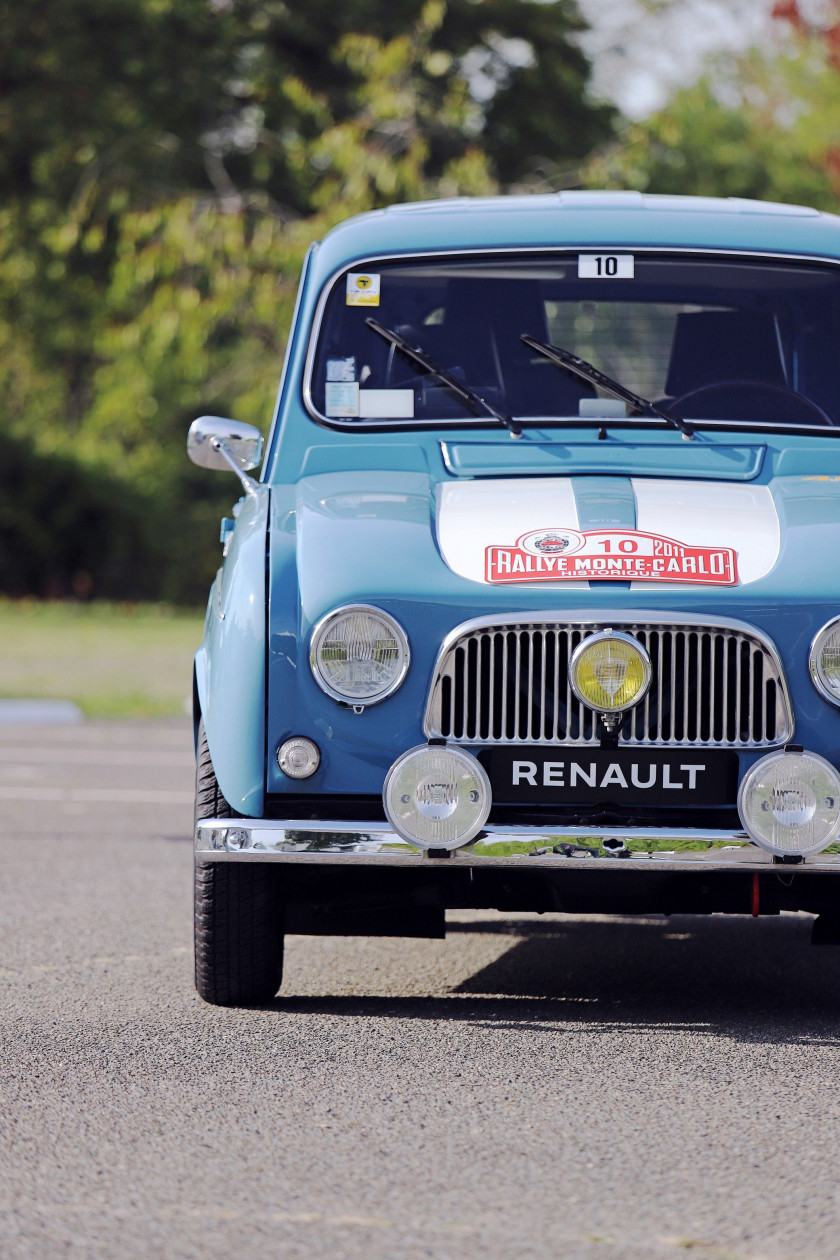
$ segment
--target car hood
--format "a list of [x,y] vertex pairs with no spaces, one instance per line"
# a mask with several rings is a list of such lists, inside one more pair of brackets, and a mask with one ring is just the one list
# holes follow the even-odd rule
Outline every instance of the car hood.
[[[780,477],[764,485],[640,477],[519,477],[440,482],[419,473],[352,472],[307,477],[298,484],[294,511],[275,513],[275,528],[293,535],[304,616],[316,617],[341,603],[389,599],[475,606],[477,613],[501,607],[648,606],[714,608],[737,615],[737,605],[803,599],[840,603],[836,558],[840,551],[840,478],[815,476]],[[637,556],[640,547],[652,555],[649,565],[582,568],[570,562],[577,556]],[[512,559],[490,571],[490,554],[494,548],[510,551]],[[675,546],[696,562],[669,566]],[[558,556],[569,555],[563,576],[557,577]],[[733,558],[722,573],[719,555]],[[654,570],[656,556],[667,562]]]

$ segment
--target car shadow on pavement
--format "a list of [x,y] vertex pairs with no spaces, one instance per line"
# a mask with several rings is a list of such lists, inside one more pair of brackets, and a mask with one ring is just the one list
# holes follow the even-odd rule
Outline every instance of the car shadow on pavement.
[[445,994],[425,997],[334,996],[278,999],[275,1006],[285,1011],[427,1019],[452,1019],[523,1028],[537,1024],[586,1023],[588,1031],[621,1029],[642,1032],[669,1027],[715,1036],[722,1034],[753,1041],[840,1045],[840,947],[811,947],[811,918],[788,915],[756,920],[740,916],[548,920],[516,919],[448,923],[449,934],[488,933],[517,938],[506,951]]

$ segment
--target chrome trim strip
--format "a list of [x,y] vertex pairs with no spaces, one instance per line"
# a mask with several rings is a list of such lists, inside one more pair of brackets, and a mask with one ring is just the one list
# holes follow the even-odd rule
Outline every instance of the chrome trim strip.
[[[823,871],[840,873],[840,854],[818,854],[790,867],[774,864],[772,856],[749,842],[745,832],[659,828],[544,828],[488,826],[478,839],[452,853],[450,861],[432,858],[405,842],[383,822],[312,822],[230,818],[201,820],[196,826],[195,859],[202,864],[220,861],[273,861],[304,864],[354,864],[398,867],[429,865],[436,862],[445,870],[459,866],[519,868],[568,868],[596,870],[702,870],[755,871],[757,867],[768,867],[788,875]],[[591,855],[580,849],[575,855],[552,851],[563,844],[600,848],[603,840],[619,840],[628,845],[643,839],[678,845],[695,844],[699,848],[635,852],[623,857]],[[227,832],[248,833],[241,847],[227,847]],[[522,845],[520,852],[500,854],[494,851],[500,845]],[[699,847],[710,843],[727,846],[709,849]]]
[[[335,269],[323,283],[312,319],[304,364],[302,391],[304,406],[310,417],[318,423],[337,430],[352,429],[361,432],[459,427],[494,427],[490,418],[465,416],[447,419],[363,422],[355,419],[328,418],[317,410],[312,399],[312,370],[325,307],[333,286],[339,278],[360,265],[366,270],[371,270],[380,263],[470,257],[540,254],[579,254],[581,250],[596,249],[602,253],[627,251],[629,246],[559,245],[543,244],[451,248],[425,251],[404,251],[392,254],[356,256]],[[790,254],[722,248],[650,245],[632,247],[634,254],[680,254],[840,266],[840,259],[831,256]],[[745,432],[784,431],[791,425],[733,421],[698,421],[695,425],[726,430],[743,428]],[[552,417],[516,416],[512,419],[567,427],[573,426],[598,427],[604,422],[597,419],[588,422],[584,417]],[[643,421],[610,419],[610,428],[662,430],[662,424]],[[840,427],[795,425],[794,431],[822,436],[826,434],[840,436]]]
[[[441,727],[438,698],[441,692],[441,683],[450,655],[461,640],[477,632],[490,629],[518,631],[536,625],[552,628],[559,626],[586,629],[612,628],[626,630],[652,628],[690,627],[729,632],[732,636],[723,646],[725,660],[735,650],[734,666],[737,679],[736,702],[737,716],[740,721],[741,646],[747,639],[759,645],[776,674],[777,737],[772,741],[739,741],[726,730],[724,721],[720,740],[692,738],[690,731],[669,732],[668,738],[646,741],[630,739],[619,740],[622,747],[653,747],[678,746],[756,749],[781,747],[790,741],[794,732],[793,712],[782,662],[774,642],[760,629],[748,623],[723,616],[710,617],[700,614],[630,609],[613,612],[585,610],[569,615],[550,609],[533,612],[489,615],[470,619],[458,625],[445,636],[435,662],[424,715],[423,728],[426,738],[439,738]],[[580,746],[598,743],[594,728],[588,735],[583,728],[583,706],[580,706],[578,736],[569,735],[562,740],[522,739],[517,735],[494,739],[488,726],[488,737],[472,739],[451,737],[453,743],[476,747],[488,744],[535,743],[553,746]],[[657,690],[660,714],[662,710],[663,673],[660,642],[658,651]],[[670,682],[671,713],[675,711],[676,679],[672,668]],[[557,690],[555,685],[555,723],[551,730],[557,730]],[[567,713],[571,698],[567,679]],[[506,670],[507,656],[504,652],[501,669]],[[453,725],[452,700],[450,706],[450,730]],[[683,670],[688,671],[687,654]]]

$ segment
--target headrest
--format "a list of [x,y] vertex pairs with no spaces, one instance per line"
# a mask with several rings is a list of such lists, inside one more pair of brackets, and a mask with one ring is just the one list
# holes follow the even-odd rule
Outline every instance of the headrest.
[[677,318],[665,391],[669,397],[678,398],[706,384],[747,380],[776,385],[786,385],[782,358],[774,316],[763,312],[747,311],[703,311],[680,313]]

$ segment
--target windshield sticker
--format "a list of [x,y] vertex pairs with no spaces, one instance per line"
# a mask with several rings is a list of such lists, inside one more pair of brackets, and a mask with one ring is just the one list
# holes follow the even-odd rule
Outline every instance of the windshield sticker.
[[371,273],[349,273],[347,277],[346,302],[347,306],[379,306],[380,298],[380,275]]
[[596,255],[580,254],[578,261],[578,278],[584,278],[621,279],[634,278],[634,256],[623,254],[600,254]]
[[485,548],[486,582],[495,583],[615,580],[732,586],[738,584],[737,553],[733,548],[692,546],[668,537],[642,531],[611,529],[581,532],[564,528],[545,528],[522,535],[514,545],[495,544]]
[[359,392],[359,417],[367,418],[401,419],[414,417],[414,391],[410,389],[366,389]]
[[359,385],[355,382],[327,382],[325,388],[325,413],[327,417],[335,418],[344,417],[357,417],[359,413]]
[[356,380],[355,355],[344,358],[336,359],[328,359],[326,363],[326,382],[351,382]]

